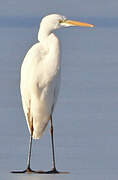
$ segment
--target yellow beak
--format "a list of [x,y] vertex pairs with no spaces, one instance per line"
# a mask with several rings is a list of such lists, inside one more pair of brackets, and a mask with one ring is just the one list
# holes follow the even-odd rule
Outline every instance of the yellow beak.
[[68,25],[76,26],[87,27],[94,27],[94,25],[82,22],[70,20],[65,20],[64,23]]

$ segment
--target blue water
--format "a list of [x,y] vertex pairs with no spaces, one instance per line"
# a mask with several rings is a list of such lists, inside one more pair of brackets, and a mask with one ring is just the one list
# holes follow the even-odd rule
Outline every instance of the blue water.
[[[12,170],[17,169],[24,169],[26,164],[29,134],[22,109],[19,89],[20,71],[20,67],[23,59],[27,51],[37,40],[37,33],[41,17],[44,12],[38,12],[37,3],[32,7],[29,2],[29,9],[26,5],[13,3],[7,4],[7,8],[3,3],[3,7],[8,9],[5,14],[1,12],[0,15],[0,50],[0,116],[0,175],[1,179],[17,180],[15,179],[32,180],[58,179],[69,180],[77,179],[86,180],[103,180],[105,179],[114,180],[118,178],[118,107],[118,52],[117,48],[118,36],[118,24],[117,26],[118,17],[116,13],[116,9],[118,5],[116,1],[108,2],[106,10],[103,14],[102,8],[99,16],[100,3],[105,7],[105,0],[103,1],[103,5],[101,1],[95,5],[87,4],[88,8],[87,14],[83,17],[84,12],[84,8],[77,15],[77,9],[71,11],[71,5],[76,6],[75,1],[70,2],[69,6],[70,12],[63,7],[63,14],[68,16],[73,19],[79,19],[96,25],[94,29],[84,28],[67,28],[58,30],[56,33],[61,41],[62,49],[62,78],[61,89],[58,101],[53,118],[55,131],[56,159],[57,166],[59,170],[71,172],[69,174],[63,175],[17,175],[8,173]],[[43,137],[38,141],[34,141],[33,145],[32,168],[36,169],[47,170],[51,168],[50,136],[47,128]],[[44,8],[45,1],[39,9]],[[112,12],[113,17],[107,12]],[[19,13],[23,7],[23,13]],[[60,5],[57,2],[56,8]],[[83,2],[80,7],[84,7]],[[12,9],[16,6],[16,11]],[[32,10],[34,14],[30,11]]]

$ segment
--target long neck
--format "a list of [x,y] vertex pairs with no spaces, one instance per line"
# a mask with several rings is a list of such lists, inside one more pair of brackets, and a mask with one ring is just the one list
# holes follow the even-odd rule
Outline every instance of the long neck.
[[49,38],[47,37],[51,34],[51,30],[50,30],[48,26],[47,28],[47,26],[43,24],[43,26],[41,23],[38,34],[38,39],[40,42],[45,40],[47,38]]
[[44,64],[45,68],[45,76],[47,80],[48,81],[50,82],[60,71],[60,46],[58,38],[57,38],[52,32],[50,36],[49,34],[48,42],[47,40],[46,46],[48,46],[48,53],[45,58]]
[[48,53],[48,57],[50,57],[50,59],[46,58],[48,62],[49,59],[52,63],[54,60],[54,63],[58,63],[60,51],[60,44],[58,39],[55,34],[52,33],[52,29],[50,25],[49,27],[49,25],[42,22],[40,25],[39,31],[38,34],[38,40],[40,41],[40,45],[42,48],[42,52],[44,52],[43,56],[46,53]]
[[[43,53],[43,60],[44,58],[43,64],[45,71],[44,75],[47,82],[51,80],[60,70],[60,44],[58,39],[55,34],[51,33],[50,33],[47,31],[42,31],[42,29],[40,29],[38,38],[40,42],[40,46],[42,50],[41,50]],[[45,55],[46,53],[46,57]]]

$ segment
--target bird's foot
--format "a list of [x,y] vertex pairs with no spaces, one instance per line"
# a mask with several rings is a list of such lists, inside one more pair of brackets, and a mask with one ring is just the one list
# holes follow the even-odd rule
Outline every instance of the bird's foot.
[[40,171],[42,170],[38,171],[33,170],[30,168],[28,168],[22,171],[13,171],[10,173],[15,173],[20,174],[25,173],[32,174],[30,173],[39,174],[68,174],[68,172],[65,172],[57,171],[56,168],[53,168],[49,171]]
[[15,170],[17,171],[11,171],[11,173],[35,173],[35,171],[28,167],[27,169],[19,171]]
[[50,169],[52,170],[46,171],[36,171],[33,173],[46,174],[68,174],[68,172],[63,172],[65,171],[61,172],[63,171],[57,171],[57,169],[55,168]]
[[51,170],[46,172],[48,174],[59,174],[59,170],[58,172],[56,168],[52,168]]

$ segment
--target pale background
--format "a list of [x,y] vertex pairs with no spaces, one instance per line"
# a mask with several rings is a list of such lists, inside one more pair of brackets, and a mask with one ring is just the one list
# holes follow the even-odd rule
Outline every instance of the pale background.
[[[53,0],[49,1],[33,0],[35,1],[23,0],[18,1],[14,0],[5,0],[0,2],[0,178],[3,180],[52,180],[72,180],[76,179],[85,180],[116,180],[118,177],[118,0],[65,0],[61,1]],[[86,28],[71,28],[61,29],[57,31],[57,36],[60,38],[62,46],[62,81],[60,94],[54,115],[54,119],[56,154],[57,169],[71,172],[67,175],[18,175],[8,173],[12,170],[17,169],[24,169],[26,164],[29,135],[22,108],[21,103],[19,87],[20,75],[20,67],[23,59],[27,51],[33,44],[37,42],[37,37],[38,29],[42,16],[46,15],[51,13],[59,13],[66,16],[71,19],[87,21],[96,25],[94,29]],[[47,128],[43,137],[38,141],[34,141],[33,146],[33,151],[32,166],[34,169],[47,170],[51,168],[50,145],[50,136]]]

